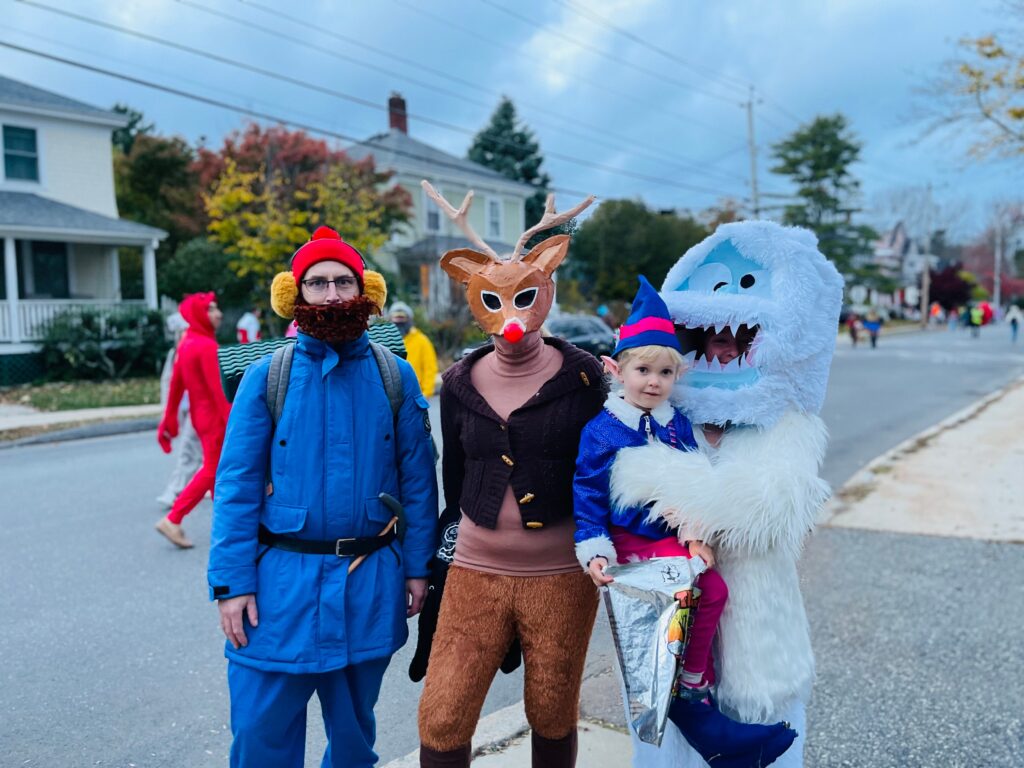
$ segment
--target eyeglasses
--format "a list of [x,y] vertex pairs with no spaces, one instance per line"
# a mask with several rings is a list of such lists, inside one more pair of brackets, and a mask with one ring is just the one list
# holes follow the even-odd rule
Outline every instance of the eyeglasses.
[[353,288],[358,286],[358,282],[356,278],[351,276],[344,276],[331,280],[320,278],[314,278],[302,281],[302,283],[307,289],[311,296],[321,296],[327,294],[329,284],[334,284],[337,292],[342,293]]

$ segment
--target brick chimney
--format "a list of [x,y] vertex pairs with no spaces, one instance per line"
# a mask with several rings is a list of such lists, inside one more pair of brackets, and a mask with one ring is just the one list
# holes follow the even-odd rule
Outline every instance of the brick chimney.
[[403,97],[397,92],[392,92],[388,100],[389,118],[389,128],[403,133],[408,135],[408,125],[406,107],[406,103]]

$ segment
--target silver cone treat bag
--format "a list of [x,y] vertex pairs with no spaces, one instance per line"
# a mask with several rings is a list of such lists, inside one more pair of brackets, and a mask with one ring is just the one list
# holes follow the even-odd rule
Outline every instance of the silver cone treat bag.
[[641,740],[649,744],[660,745],[664,732],[669,706],[677,679],[677,670],[688,640],[692,616],[700,592],[693,583],[706,566],[700,558],[659,558],[608,567],[605,572],[615,579],[603,592],[623,684],[629,725]]

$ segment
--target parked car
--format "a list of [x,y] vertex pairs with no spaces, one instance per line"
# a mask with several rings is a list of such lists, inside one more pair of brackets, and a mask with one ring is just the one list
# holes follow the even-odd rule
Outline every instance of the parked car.
[[[575,314],[565,314],[549,317],[543,326],[549,334],[563,339],[598,357],[605,355],[611,355],[615,348],[616,340],[614,332],[597,316],[583,313]],[[456,361],[469,354],[490,341],[483,341],[466,347],[454,356]]]

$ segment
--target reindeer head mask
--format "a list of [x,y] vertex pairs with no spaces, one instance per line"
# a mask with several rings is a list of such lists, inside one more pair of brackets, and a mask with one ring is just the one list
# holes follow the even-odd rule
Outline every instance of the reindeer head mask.
[[476,320],[488,335],[501,335],[509,342],[518,342],[525,333],[539,330],[549,312],[554,296],[553,273],[565,258],[569,245],[569,236],[564,234],[547,238],[524,255],[522,250],[533,235],[564,223],[587,208],[594,200],[593,195],[569,211],[558,215],[555,211],[553,194],[548,196],[545,212],[540,222],[522,234],[511,255],[503,259],[475,233],[468,223],[467,216],[473,195],[472,190],[467,194],[460,208],[456,210],[426,181],[422,181],[425,191],[478,249],[462,248],[446,252],[440,262],[443,270],[453,279],[466,286],[468,304]]

